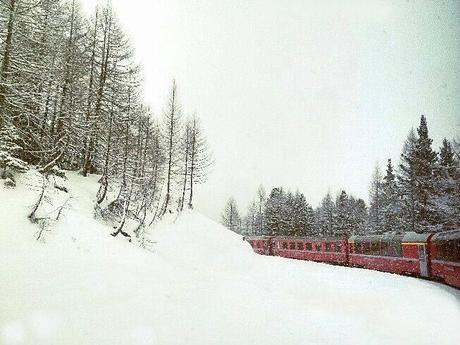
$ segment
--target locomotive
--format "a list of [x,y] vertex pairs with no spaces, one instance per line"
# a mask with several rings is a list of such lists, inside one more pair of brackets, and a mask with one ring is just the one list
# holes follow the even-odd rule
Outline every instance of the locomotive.
[[435,233],[420,234],[413,232],[401,234],[373,235],[366,236],[354,235],[350,237],[338,238],[258,236],[244,238],[252,247],[255,252],[260,254],[350,266],[419,277],[441,281],[456,288],[460,288],[460,230],[454,230]]

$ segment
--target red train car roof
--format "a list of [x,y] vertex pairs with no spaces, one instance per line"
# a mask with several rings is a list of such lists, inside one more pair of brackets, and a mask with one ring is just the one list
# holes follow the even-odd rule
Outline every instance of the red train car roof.
[[404,237],[404,234],[386,234],[382,235],[354,235],[349,238],[348,242],[350,243],[359,242],[378,241],[382,240],[389,241],[402,241]]
[[432,238],[432,241],[441,240],[455,240],[460,239],[460,230],[453,230],[451,231],[447,231],[434,234]]
[[421,234],[413,232],[409,232],[405,234],[403,238],[403,243],[408,243],[406,244],[413,243],[424,243],[428,242],[428,241],[433,234],[431,233],[427,233]]
[[348,239],[344,237],[272,237],[276,240],[295,241],[309,241],[313,242],[324,241],[344,241]]

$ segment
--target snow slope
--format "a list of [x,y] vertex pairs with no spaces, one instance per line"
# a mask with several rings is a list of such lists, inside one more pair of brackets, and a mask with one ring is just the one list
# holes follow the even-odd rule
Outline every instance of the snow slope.
[[139,248],[123,239],[109,236],[111,228],[93,218],[91,206],[97,187],[96,178],[85,179],[69,172],[69,193],[60,199],[71,198],[62,218],[46,236],[45,244],[33,239],[37,229],[26,220],[27,208],[35,200],[37,191],[31,191],[30,184],[36,184],[36,175],[32,171],[24,176],[15,190],[0,189],[0,344],[94,344],[98,345],[133,344],[251,344],[367,344],[460,344],[460,291],[431,282],[384,273],[256,255],[240,237],[196,212],[186,212],[177,218],[171,215],[152,230],[154,253]]

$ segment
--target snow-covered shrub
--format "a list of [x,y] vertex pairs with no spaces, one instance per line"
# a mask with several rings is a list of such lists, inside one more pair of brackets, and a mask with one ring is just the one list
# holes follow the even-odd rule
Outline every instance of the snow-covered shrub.
[[16,127],[13,125],[7,125],[9,124],[3,126],[0,130],[0,178],[4,179],[9,178],[14,181],[13,172],[24,172],[28,169],[28,165],[26,162],[19,158],[19,152],[21,148],[16,142],[20,139]]
[[7,187],[14,188],[16,186],[16,182],[12,179],[13,178],[7,177],[4,182],[4,185]]

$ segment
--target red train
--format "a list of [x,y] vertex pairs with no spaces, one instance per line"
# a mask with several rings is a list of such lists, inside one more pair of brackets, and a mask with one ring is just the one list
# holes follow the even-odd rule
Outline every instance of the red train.
[[363,236],[352,236],[348,238],[304,238],[299,237],[293,238],[268,236],[258,237],[244,237],[250,243],[254,251],[260,254],[278,256],[303,260],[309,260],[365,268],[394,273],[416,276],[438,280],[455,287],[460,288],[460,230],[455,230],[433,234],[418,234],[413,232],[404,234]]

